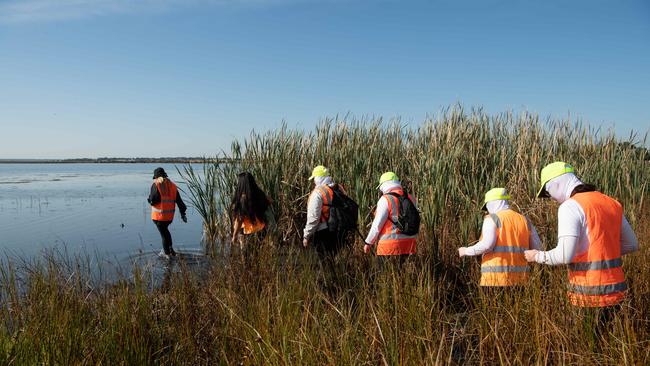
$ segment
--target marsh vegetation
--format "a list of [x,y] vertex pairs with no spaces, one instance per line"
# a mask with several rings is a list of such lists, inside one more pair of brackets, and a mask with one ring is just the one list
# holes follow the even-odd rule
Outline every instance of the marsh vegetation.
[[[291,130],[285,127],[233,142],[227,164],[211,158],[201,165],[188,165],[179,169],[188,184],[188,196],[204,220],[204,238],[213,257],[226,259],[201,278],[186,270],[172,275],[164,287],[151,290],[145,274],[135,269],[131,279],[100,285],[88,276],[87,267],[46,259],[20,266],[4,263],[0,296],[0,364],[309,364],[559,364],[650,364],[650,254],[647,247],[650,230],[650,213],[647,202],[650,174],[647,150],[634,146],[645,143],[645,137],[633,135],[628,140],[569,121],[540,121],[536,115],[507,113],[491,116],[478,109],[467,111],[455,106],[413,128],[399,121],[334,119],[324,121],[312,132]],[[579,176],[620,201],[640,241],[640,251],[623,258],[629,289],[628,296],[604,339],[596,339],[587,315],[567,303],[565,268],[533,268],[530,284],[523,291],[487,296],[478,288],[479,266],[477,260],[457,257],[457,248],[476,240],[482,218],[480,210],[482,194],[492,186],[506,186],[511,193],[514,206],[533,220],[547,249],[555,245],[557,205],[545,200],[534,200],[542,165],[559,159],[574,164]],[[337,257],[338,286],[323,287],[314,253],[300,247],[311,168],[320,163],[328,166],[333,176],[360,205],[362,226],[371,223],[367,214],[377,199],[376,180],[385,170],[395,170],[417,198],[423,221],[416,256],[401,268],[380,267],[374,257],[362,255],[360,238]],[[225,212],[238,172],[249,170],[272,199],[278,225],[264,240],[250,242],[244,253],[227,250],[230,224]]]

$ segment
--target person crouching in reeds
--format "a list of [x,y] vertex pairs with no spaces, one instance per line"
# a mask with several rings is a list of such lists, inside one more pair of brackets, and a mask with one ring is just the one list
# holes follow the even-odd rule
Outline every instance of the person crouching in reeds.
[[243,172],[238,175],[238,181],[237,186],[233,195],[230,207],[230,216],[233,224],[232,243],[239,241],[240,249],[243,250],[244,245],[241,231],[245,235],[249,235],[261,232],[271,224],[273,220],[273,214],[271,210],[271,206],[272,200],[260,189],[252,175],[248,172]]
[[508,201],[511,197],[504,188],[493,188],[485,194],[483,209],[488,212],[483,221],[481,237],[478,243],[470,247],[462,247],[458,249],[459,257],[482,255],[480,286],[489,287],[506,287],[527,284],[530,269],[524,255],[525,251],[531,249],[540,249],[541,242],[534,226],[527,217],[511,209]]

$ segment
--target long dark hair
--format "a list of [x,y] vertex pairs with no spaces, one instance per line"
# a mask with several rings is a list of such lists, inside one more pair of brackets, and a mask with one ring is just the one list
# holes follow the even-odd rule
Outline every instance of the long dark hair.
[[595,185],[589,184],[584,184],[584,183],[575,187],[572,191],[570,195],[570,197],[578,193],[582,193],[589,192],[597,191],[597,187]]
[[243,172],[238,175],[238,183],[231,201],[230,212],[232,218],[240,217],[247,217],[254,223],[258,220],[264,220],[264,214],[268,207],[269,203],[266,194],[260,189],[252,175],[248,172]]

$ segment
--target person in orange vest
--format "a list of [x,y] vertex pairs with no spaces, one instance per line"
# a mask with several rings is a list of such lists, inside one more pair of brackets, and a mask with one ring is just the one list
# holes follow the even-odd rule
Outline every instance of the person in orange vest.
[[252,175],[248,172],[243,172],[238,175],[238,183],[232,198],[230,208],[230,215],[233,223],[232,244],[239,240],[240,248],[243,251],[243,235],[239,234],[250,235],[261,232],[269,225],[274,222],[273,214],[271,210],[271,199],[260,189]]
[[505,287],[522,285],[528,282],[529,267],[524,255],[524,251],[530,249],[540,249],[540,239],[534,226],[527,217],[513,210],[509,204],[510,197],[505,188],[492,188],[485,195],[482,210],[487,210],[488,214],[484,217],[480,241],[473,246],[458,248],[459,257],[482,255],[480,286],[492,286]]
[[544,167],[541,172],[541,185],[536,197],[550,197],[560,204],[558,211],[558,245],[550,251],[529,250],[524,253],[527,261],[550,265],[568,264],[568,300],[576,307],[601,308],[598,321],[600,325],[607,322],[624,298],[627,287],[622,266],[622,256],[638,250],[638,241],[618,201],[600,192],[592,185],[583,183],[575,174],[574,167],[564,162],[554,162]]
[[147,200],[151,206],[151,217],[161,236],[163,248],[159,255],[166,259],[177,255],[173,248],[172,238],[168,228],[172,222],[174,217],[176,204],[181,212],[181,218],[183,222],[187,223],[186,210],[186,206],[183,202],[176,186],[169,178],[163,168],[159,167],[154,170],[153,177],[154,181],[151,187],[150,194]]
[[339,189],[345,194],[344,188],[340,185],[334,182],[326,167],[319,165],[314,168],[309,179],[314,181],[314,188],[310,194],[307,206],[307,219],[303,233],[303,246],[308,247],[310,243],[313,243],[320,259],[325,259],[325,257],[334,257],[340,248],[340,244],[335,232],[328,230],[327,222],[329,218],[329,207],[332,203],[334,195],[333,189]]
[[[398,227],[398,222],[400,214],[399,196],[404,196],[404,190],[398,177],[394,172],[385,172],[380,178],[377,188],[381,191],[382,195],[377,203],[373,221],[369,232],[365,240],[364,251],[366,254],[370,253],[372,246],[377,245],[376,251],[376,255],[386,258],[391,258],[399,257],[400,265],[407,257],[416,253],[416,240],[417,234],[413,235],[404,234]],[[409,194],[406,196],[416,210],[414,198]]]

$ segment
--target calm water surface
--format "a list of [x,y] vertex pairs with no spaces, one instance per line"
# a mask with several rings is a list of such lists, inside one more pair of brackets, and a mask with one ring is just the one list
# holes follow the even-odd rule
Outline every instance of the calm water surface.
[[[185,187],[173,164],[0,164],[0,251],[3,255],[26,257],[35,256],[45,250],[66,250],[70,253],[87,253],[103,258],[109,258],[123,264],[135,261],[149,262],[157,260],[156,255],[162,247],[159,235],[150,218],[150,206],[146,201],[152,181],[152,171],[159,166],[163,166],[171,178],[181,189]],[[176,250],[185,253],[187,258],[194,258],[202,253],[201,239],[202,233],[201,219],[190,205],[188,194],[180,193],[188,207],[188,224],[183,223],[178,212],[170,228]]]

